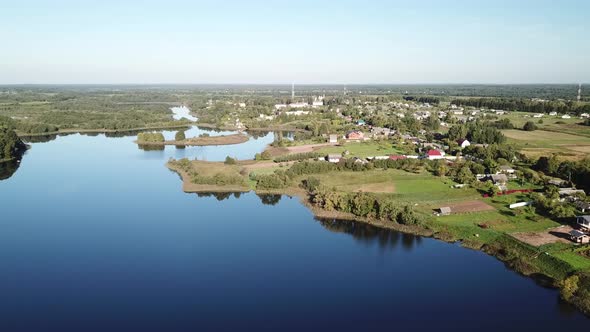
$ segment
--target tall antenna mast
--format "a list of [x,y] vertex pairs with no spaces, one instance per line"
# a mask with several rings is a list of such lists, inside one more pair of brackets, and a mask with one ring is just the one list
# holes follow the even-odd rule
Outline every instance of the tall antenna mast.
[[580,102],[581,100],[581,89],[582,85],[580,82],[579,84],[577,97],[577,101]]
[[293,101],[295,97],[294,82],[292,84],[292,92],[291,97],[292,101]]

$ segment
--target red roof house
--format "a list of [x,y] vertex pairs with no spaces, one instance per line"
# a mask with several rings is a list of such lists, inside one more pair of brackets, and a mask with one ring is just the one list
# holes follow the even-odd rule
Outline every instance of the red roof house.
[[426,155],[426,158],[430,160],[439,159],[443,159],[444,157],[444,153],[438,150],[429,150]]

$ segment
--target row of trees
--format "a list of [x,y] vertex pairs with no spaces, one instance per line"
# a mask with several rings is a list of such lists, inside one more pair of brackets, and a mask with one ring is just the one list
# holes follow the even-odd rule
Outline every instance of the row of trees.
[[420,224],[424,221],[419,215],[415,213],[411,207],[407,205],[402,205],[390,198],[381,198],[369,193],[360,192],[356,193],[348,193],[335,191],[334,189],[319,185],[311,194],[311,199],[312,203],[328,211],[336,211],[355,214],[355,216],[373,218],[386,221],[409,225],[415,225]]
[[590,158],[586,158],[578,161],[572,161],[568,160],[564,161],[560,161],[556,155],[549,157],[544,156],[539,158],[533,166],[534,169],[547,175],[553,176],[576,183],[579,187],[590,191]]
[[488,122],[479,121],[463,124],[458,124],[449,128],[448,135],[449,140],[456,141],[460,139],[467,139],[474,143],[487,144],[501,144],[506,141],[506,137],[493,125]]

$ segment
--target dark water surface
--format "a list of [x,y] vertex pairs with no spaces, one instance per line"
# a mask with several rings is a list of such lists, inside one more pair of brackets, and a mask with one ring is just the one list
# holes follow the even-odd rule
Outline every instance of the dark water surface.
[[134,137],[109,138],[102,135],[94,136],[70,135],[45,143],[33,143],[13,176],[0,182],[0,331],[297,331],[320,330],[355,331],[408,331],[423,330],[446,331],[555,331],[584,330],[590,326],[590,320],[558,301],[557,291],[538,286],[535,282],[506,269],[502,263],[482,253],[431,239],[411,236],[348,222],[318,221],[297,200],[284,196],[258,196],[254,194],[199,195],[182,193],[179,177],[165,168],[164,164],[171,156],[223,161],[226,155],[250,159],[274,138],[270,134],[237,146],[170,148],[159,151],[142,151],[133,143]]

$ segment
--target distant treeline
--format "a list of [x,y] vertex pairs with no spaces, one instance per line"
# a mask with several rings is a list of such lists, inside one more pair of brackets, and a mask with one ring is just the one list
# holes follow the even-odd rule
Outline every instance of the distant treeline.
[[440,103],[440,99],[436,97],[428,97],[430,96],[422,97],[408,96],[404,96],[403,99],[409,101],[416,101],[420,103],[438,104]]
[[450,102],[453,104],[463,106],[470,106],[478,108],[484,108],[537,113],[545,113],[556,112],[562,114],[569,113],[573,113],[578,115],[582,113],[590,113],[590,104],[586,103],[582,104],[569,101],[536,101],[528,99],[516,99],[494,98],[471,98],[469,99],[455,99]]

